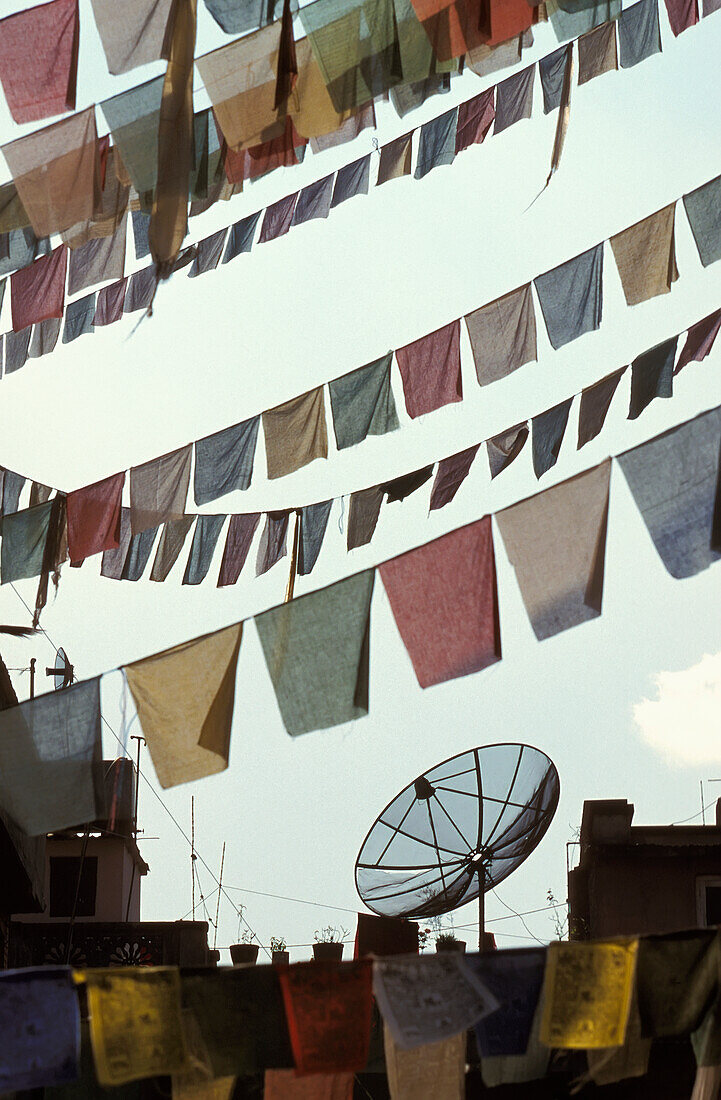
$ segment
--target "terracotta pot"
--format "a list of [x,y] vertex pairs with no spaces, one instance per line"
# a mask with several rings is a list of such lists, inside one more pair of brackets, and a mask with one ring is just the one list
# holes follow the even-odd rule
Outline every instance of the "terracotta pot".
[[455,940],[448,942],[440,942],[436,941],[436,952],[456,952],[465,953],[466,947],[466,941]]
[[251,943],[232,944],[230,947],[231,958],[233,965],[256,964],[259,949],[259,945]]
[[344,946],[342,942],[317,942],[313,944],[313,953],[315,961],[329,961],[340,962],[342,959]]
[[272,951],[272,963],[275,965],[289,965],[289,951]]

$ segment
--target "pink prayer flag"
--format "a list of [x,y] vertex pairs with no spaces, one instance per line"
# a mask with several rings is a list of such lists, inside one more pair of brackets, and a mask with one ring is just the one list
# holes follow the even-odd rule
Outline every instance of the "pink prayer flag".
[[93,321],[93,326],[105,326],[116,322],[122,318],[127,282],[127,278],[124,278],[102,289],[98,294],[96,309]]
[[33,7],[0,21],[0,77],[11,114],[16,123],[27,123],[75,109],[79,30],[78,0],[52,0],[52,2]]
[[413,419],[450,403],[462,401],[462,390],[460,348],[460,321],[457,320],[396,351],[396,356],[402,379],[407,411]]
[[32,324],[51,318],[62,318],[64,306],[67,262],[67,245],[61,245],[48,255],[36,260],[28,266],[11,274],[11,306],[13,331],[18,332]]
[[67,497],[67,513],[68,547],[71,563],[78,563],[95,554],[118,548],[120,536],[121,504],[125,473],[122,472],[70,493]]
[[380,573],[399,631],[411,659],[419,684],[423,688],[478,671],[501,659],[501,649],[495,561],[490,515],[480,520],[400,556],[380,566]]

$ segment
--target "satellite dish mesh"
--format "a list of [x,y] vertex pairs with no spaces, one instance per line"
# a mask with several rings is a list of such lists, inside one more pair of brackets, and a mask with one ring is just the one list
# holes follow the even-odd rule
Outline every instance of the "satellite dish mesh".
[[362,845],[355,868],[357,892],[369,909],[382,916],[427,918],[443,914],[479,897],[481,886],[487,892],[508,877],[530,854],[547,830],[559,802],[560,781],[554,764],[542,751],[527,745],[508,743],[470,749],[435,766],[406,787],[380,814]]

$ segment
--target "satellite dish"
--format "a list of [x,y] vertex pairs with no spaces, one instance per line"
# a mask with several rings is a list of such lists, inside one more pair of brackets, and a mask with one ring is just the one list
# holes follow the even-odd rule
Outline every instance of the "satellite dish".
[[508,877],[537,846],[550,824],[558,804],[561,784],[554,763],[541,751],[525,744],[505,743],[471,749],[452,757],[430,769],[403,789],[383,810],[365,838],[357,858],[355,870],[357,892],[368,908],[380,916],[427,918],[442,915],[478,898],[481,912],[480,927],[481,943],[483,930],[483,895]]
[[58,690],[66,688],[72,684],[74,676],[74,667],[69,661],[64,649],[62,647],[57,650],[56,655],[55,667],[51,668],[46,668],[46,675],[52,677],[54,682],[54,689]]

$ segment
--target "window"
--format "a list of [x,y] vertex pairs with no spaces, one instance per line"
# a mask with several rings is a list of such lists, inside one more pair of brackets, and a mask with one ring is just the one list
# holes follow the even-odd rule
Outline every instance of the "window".
[[697,921],[700,926],[721,925],[721,876],[702,876],[696,879]]
[[94,916],[97,887],[97,857],[87,857],[83,860],[78,891],[78,877],[81,867],[80,857],[50,857],[50,917],[72,917],[77,890],[77,904],[74,914],[79,917]]

